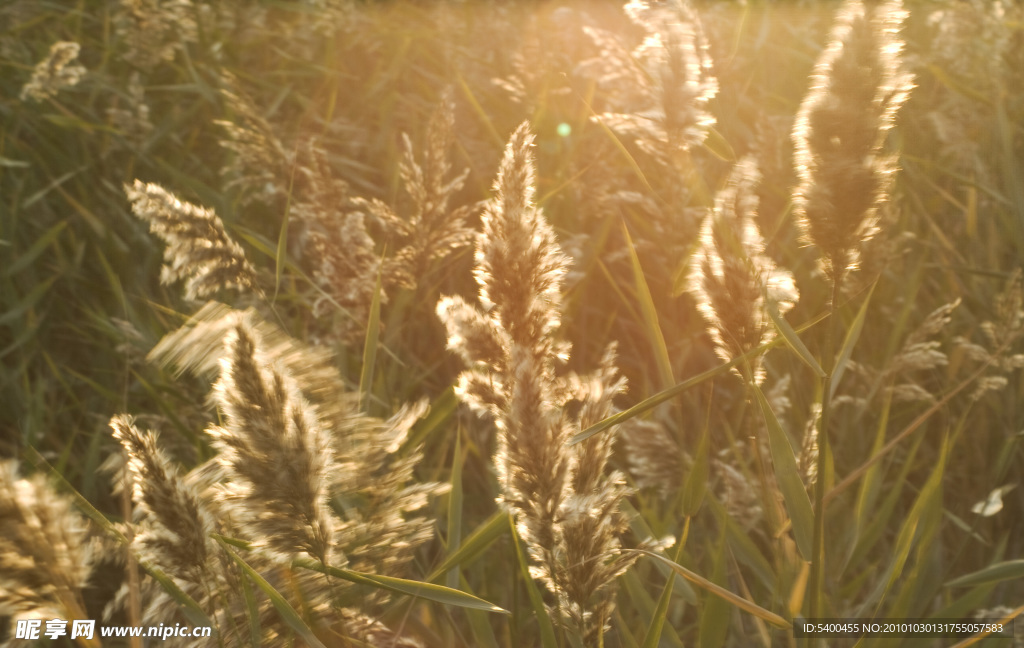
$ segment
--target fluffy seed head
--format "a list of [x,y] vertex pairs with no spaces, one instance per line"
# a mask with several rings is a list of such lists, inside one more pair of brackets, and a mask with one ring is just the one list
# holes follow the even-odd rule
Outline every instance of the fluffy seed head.
[[256,287],[256,271],[248,262],[240,245],[229,237],[220,218],[211,210],[181,200],[157,184],[145,184],[137,179],[133,185],[124,187],[134,213],[139,219],[149,223],[151,232],[163,239],[167,245],[164,256],[165,262],[161,272],[161,283],[168,284],[181,279],[186,279],[186,298],[192,300],[210,296],[225,287],[248,289]]
[[[770,341],[775,331],[766,312],[766,301],[775,305],[782,314],[793,306],[799,296],[791,273],[777,267],[773,260],[765,254],[763,240],[754,221],[757,205],[755,189],[760,178],[753,158],[746,158],[736,165],[725,188],[719,192],[713,210],[705,220],[701,232],[701,249],[693,256],[690,290],[707,322],[719,357],[729,361]],[[755,380],[763,380],[763,371],[758,362],[752,362]]]
[[30,81],[23,87],[20,95],[21,101],[28,101],[39,102],[56,95],[59,90],[77,85],[87,71],[83,66],[71,63],[77,59],[81,47],[77,42],[59,41],[51,46],[48,56],[35,67]]
[[865,3],[860,0],[847,0],[839,13],[827,47],[819,59],[812,76],[812,86],[801,107],[794,126],[795,159],[800,182],[795,194],[796,213],[807,240],[821,248],[823,269],[831,276],[840,275],[858,264],[860,243],[874,235],[877,206],[885,198],[894,168],[893,161],[881,152],[884,139],[912,86],[912,76],[904,70],[901,56],[903,47],[899,32],[906,15],[899,0]]

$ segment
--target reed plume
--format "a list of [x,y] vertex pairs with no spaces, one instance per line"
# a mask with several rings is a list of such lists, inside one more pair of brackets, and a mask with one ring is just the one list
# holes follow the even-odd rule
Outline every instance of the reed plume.
[[215,120],[215,124],[221,127],[225,136],[219,141],[222,147],[235,154],[222,168],[220,173],[227,179],[224,190],[240,190],[240,202],[244,205],[256,202],[275,204],[284,200],[288,193],[295,156],[282,142],[273,126],[259,112],[254,100],[245,93],[235,77],[228,72],[221,71],[221,95],[227,108],[233,113],[233,119]]
[[[643,0],[632,0],[623,7],[628,17],[646,31],[645,39],[631,54],[645,73],[637,78],[645,80],[642,90],[645,108],[627,113],[607,113],[597,117],[612,129],[635,141],[638,146],[668,168],[676,168],[682,152],[702,143],[710,127],[714,125],[715,119],[708,109],[708,104],[718,91],[717,80],[713,74],[707,43],[697,16],[687,7],[681,4],[673,8],[654,6]],[[621,71],[613,69],[617,76],[623,76]]]
[[158,185],[137,180],[131,186],[125,185],[124,189],[132,205],[132,211],[139,219],[149,223],[150,231],[164,240],[167,245],[164,255],[165,262],[161,270],[161,282],[166,285],[185,278],[185,297],[194,300],[212,295],[223,288],[250,289],[258,290],[256,270],[248,263],[242,247],[228,235],[220,218],[211,210],[181,200]]
[[[779,267],[765,254],[763,239],[755,222],[758,200],[755,190],[760,179],[754,159],[748,158],[739,162],[732,172],[726,186],[716,196],[714,208],[705,220],[701,230],[701,247],[693,257],[690,278],[690,291],[707,323],[718,354],[724,361],[731,361],[769,342],[774,338],[775,330],[767,313],[767,308],[777,308],[781,315],[792,308],[799,296],[791,273]],[[760,385],[765,376],[761,358],[751,359],[749,375]]]
[[396,250],[384,266],[388,283],[414,288],[431,268],[433,264],[449,255],[452,251],[469,245],[475,232],[466,226],[466,218],[479,206],[475,204],[452,207],[451,202],[464,185],[469,172],[468,167],[452,177],[449,157],[454,123],[454,107],[447,96],[434,111],[429,121],[426,144],[421,161],[417,159],[412,141],[406,133],[401,134],[404,150],[399,166],[399,175],[410,203],[407,215],[400,215],[399,210],[379,200],[357,200],[356,204],[365,209],[380,225],[387,248]]
[[228,354],[223,360],[220,379],[215,387],[216,399],[224,417],[224,425],[208,428],[220,461],[232,480],[223,486],[225,499],[236,506],[239,523],[250,537],[265,545],[268,551],[288,558],[305,553],[324,563],[330,563],[333,526],[327,515],[327,477],[335,469],[328,438],[312,408],[302,396],[293,378],[274,366],[262,353],[252,330],[240,323],[227,337]]
[[94,557],[83,519],[73,510],[69,501],[55,493],[41,476],[18,479],[16,461],[2,461],[0,465],[0,615],[15,618],[86,618],[82,592],[90,573]]
[[173,60],[177,52],[184,50],[188,43],[198,41],[198,26],[195,19],[197,9],[190,0],[121,0],[113,21],[117,36],[126,45],[122,57],[133,65],[148,70],[161,63]]
[[899,32],[907,14],[899,0],[866,3],[859,0],[848,0],[839,12],[827,46],[814,68],[811,88],[803,102],[794,125],[793,136],[799,183],[794,195],[797,218],[807,240],[821,249],[823,270],[835,281],[858,264],[860,243],[874,235],[878,204],[885,199],[895,167],[893,159],[882,151],[885,137],[912,87],[912,75],[904,70],[902,59],[903,44]]
[[57,41],[51,47],[47,57],[35,66],[30,81],[23,86],[20,95],[22,101],[39,102],[56,95],[60,90],[77,85],[85,74],[86,70],[83,66],[73,63],[79,55],[80,46],[77,42],[63,41]]
[[121,443],[128,457],[128,468],[131,474],[132,494],[137,513],[147,522],[142,531],[133,536],[142,557],[153,562],[187,588],[195,593],[206,580],[207,563],[211,548],[210,534],[214,529],[213,521],[195,489],[184,481],[181,472],[158,446],[156,434],[138,430],[132,417],[118,414],[109,421],[114,437]]
[[[530,569],[556,598],[558,609],[588,642],[598,641],[614,606],[610,583],[630,562],[618,554],[618,535],[624,523],[617,506],[626,493],[620,474],[605,474],[612,437],[594,437],[571,449],[566,443],[575,431],[607,416],[612,410],[612,398],[624,388],[624,381],[616,375],[613,350],[607,353],[600,369],[591,376],[559,375],[558,368],[568,359],[569,345],[556,335],[561,323],[561,284],[567,265],[549,224],[534,203],[533,137],[525,123],[514,132],[507,146],[494,187],[495,196],[483,210],[483,229],[477,240],[475,277],[480,288],[480,309],[456,297],[443,297],[437,309],[449,332],[449,347],[461,355],[469,367],[460,377],[456,393],[475,410],[491,415],[498,430],[498,449],[494,458],[501,486],[501,500],[511,509],[534,564]],[[566,407],[573,398],[582,403],[578,420],[568,415]]]

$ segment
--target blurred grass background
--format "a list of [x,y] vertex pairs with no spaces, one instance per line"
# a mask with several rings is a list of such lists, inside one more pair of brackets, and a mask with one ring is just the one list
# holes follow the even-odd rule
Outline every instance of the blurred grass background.
[[[459,204],[486,199],[507,134],[526,118],[537,132],[538,200],[575,262],[563,320],[579,368],[594,367],[606,343],[616,339],[630,388],[624,408],[666,387],[620,226],[623,221],[636,247],[677,382],[718,365],[692,297],[680,291],[688,261],[641,209],[608,211],[601,202],[610,189],[668,196],[679,181],[590,118],[612,108],[607,89],[580,71],[580,63],[600,54],[581,27],[606,28],[631,49],[642,35],[614,3],[180,2],[193,32],[168,19],[167,2],[62,1],[12,1],[0,9],[0,456],[24,459],[34,447],[86,498],[114,520],[120,511],[98,466],[117,448],[106,426],[114,412],[132,412],[161,432],[175,457],[188,467],[211,454],[201,430],[210,417],[202,381],[173,375],[145,362],[147,350],[195,310],[176,287],[159,284],[162,247],[131,214],[121,186],[137,178],[161,184],[184,199],[215,209],[256,264],[273,272],[284,212],[280,200],[254,200],[220,173],[233,156],[216,121],[238,119],[219,90],[228,72],[286,149],[311,138],[329,154],[330,167],[357,195],[400,203],[401,132],[422,143],[429,115],[447,91],[455,104],[453,168],[470,170]],[[959,336],[984,345],[983,322],[998,320],[997,299],[1024,258],[1024,13],[1013,3],[908,1],[907,53],[917,84],[890,140],[901,166],[881,227],[840,313],[847,328],[877,277],[853,358],[860,366],[884,370],[910,334],[934,308],[961,299],[952,321],[937,334],[950,363],[914,380],[943,405],[829,508],[827,606],[833,616],[963,616],[981,608],[1024,604],[1020,578],[956,587],[949,580],[1024,555],[1024,487],[1002,493],[1002,511],[983,516],[971,511],[995,489],[1018,484],[1024,471],[1024,384],[1013,366],[1003,370],[1008,385],[973,402],[965,393],[942,399],[976,367],[954,341]],[[692,154],[687,193],[694,207],[707,206],[736,158],[756,152],[764,173],[759,216],[772,255],[797,275],[802,300],[787,318],[796,326],[825,312],[829,292],[788,217],[793,177],[789,129],[829,30],[836,2],[696,3],[721,89],[710,108],[717,120],[713,139]],[[426,446],[421,479],[448,481],[459,438],[463,537],[495,512],[491,429],[457,408],[450,388],[460,368],[445,349],[444,332],[433,313],[438,294],[472,295],[472,253],[466,247],[434,269],[416,289],[394,293],[383,308],[371,412],[389,414],[398,404],[427,396],[433,412],[417,429]],[[785,609],[799,576],[798,565],[756,520],[739,519],[714,473],[705,505],[693,519],[681,564],[773,611]],[[655,413],[679,447],[679,478],[665,489],[641,488],[632,498],[635,538],[682,533],[679,501],[705,427],[711,435],[704,459],[718,457],[750,435],[750,410],[739,382],[722,377],[710,388],[691,389]],[[621,579],[618,613],[605,645],[639,646],[655,613],[669,621],[660,645],[741,645],[790,643],[704,593],[679,584],[666,610],[654,610],[668,572],[643,561]],[[427,606],[416,624],[435,645],[535,645],[536,630],[507,532],[459,577],[474,593],[512,611],[511,618],[477,619]],[[878,393],[837,413],[832,446],[837,481],[860,466],[930,405],[887,401]],[[312,292],[296,226],[286,226],[290,245],[274,306],[287,331],[299,339],[322,339],[326,323],[312,316]],[[79,42],[83,81],[39,103],[21,99],[21,89],[55,41]],[[776,349],[766,359],[770,380],[791,375],[786,431],[797,445],[819,394],[813,376],[792,353]],[[453,499],[435,502],[439,540],[422,552],[416,578],[427,575],[443,555]],[[340,369],[356,389],[364,350],[360,342],[331,341]],[[912,552],[885,596],[879,593],[897,547]],[[867,371],[839,386],[852,400],[875,388]],[[911,548],[899,546],[913,515],[921,517]],[[801,334],[813,352],[820,349],[824,326]],[[148,19],[145,41],[131,40]],[[938,469],[938,490],[925,488]]]

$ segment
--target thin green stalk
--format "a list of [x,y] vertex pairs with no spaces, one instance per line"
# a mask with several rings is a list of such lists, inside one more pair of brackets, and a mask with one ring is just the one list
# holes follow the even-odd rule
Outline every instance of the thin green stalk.
[[825,550],[824,543],[826,474],[827,459],[830,451],[829,432],[831,413],[831,397],[833,377],[836,365],[834,357],[837,331],[839,324],[837,315],[843,271],[837,268],[838,264],[832,264],[835,269],[830,306],[830,320],[826,333],[825,347],[823,357],[825,373],[822,395],[820,426],[818,436],[818,454],[817,477],[815,484],[815,501],[814,512],[815,518],[810,580],[812,585],[810,601],[810,618],[819,617],[822,609],[821,599],[824,587]]

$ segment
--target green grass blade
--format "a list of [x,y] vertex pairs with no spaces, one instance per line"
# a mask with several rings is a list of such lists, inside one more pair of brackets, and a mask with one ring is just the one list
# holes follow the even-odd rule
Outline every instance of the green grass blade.
[[269,599],[281,618],[306,644],[315,648],[326,648],[287,600],[279,592],[242,558],[235,551],[230,544],[217,534],[213,534],[214,539],[218,542],[229,557],[257,586]]
[[[667,620],[668,610],[674,588],[676,578],[672,575],[668,577],[656,607],[649,623],[647,631],[642,641],[641,648],[659,648],[662,632]],[[685,539],[688,534],[684,532],[678,543],[673,561],[677,563],[682,559]],[[688,517],[684,524],[688,527],[690,521]]]
[[655,559],[665,564],[685,579],[712,594],[725,600],[738,608],[779,628],[788,629],[792,627],[791,623],[782,617],[745,599],[676,563],[669,559],[647,550],[633,549],[628,551],[638,553]]
[[503,511],[497,511],[468,536],[455,552],[450,554],[438,567],[433,570],[426,580],[432,582],[438,579],[454,568],[468,563],[483,552],[496,540],[508,531],[507,519],[507,513]]
[[[450,480],[450,486],[448,508],[447,533],[447,548],[450,555],[458,551],[461,540],[461,533],[463,498],[462,483],[462,466],[464,458],[461,448],[461,429],[456,437]],[[446,580],[447,586],[453,589],[458,588],[460,574],[458,568],[453,568],[447,573]]]
[[[478,648],[498,648],[498,643],[490,624],[486,613],[478,610],[472,610],[466,609],[466,617],[471,629],[472,635],[474,641],[472,645]],[[463,575],[459,573],[462,589],[468,593],[472,593],[468,582]]]
[[1024,579],[1024,559],[1015,559],[994,564],[980,570],[959,577],[944,584],[948,587],[968,587],[985,584],[995,583],[1010,580]]
[[818,378],[825,378],[825,372],[804,344],[798,335],[779,312],[775,304],[766,299],[766,309],[776,328],[782,336],[784,341],[805,364],[812,369]]
[[443,604],[490,612],[509,614],[506,610],[472,595],[437,584],[381,575],[363,573],[332,566],[325,566],[317,561],[309,559],[296,559],[292,564],[298,567],[323,573],[355,583],[421,598]]
[[[295,174],[298,166],[297,162],[292,164],[292,167],[281,226],[279,231],[275,255],[275,271],[274,292],[275,300],[278,293],[283,269],[285,264],[286,258],[288,238],[288,227],[290,219],[290,210],[293,194]],[[293,161],[298,159],[297,148],[293,155]]]
[[7,268],[4,274],[9,277],[13,275],[33,263],[43,252],[62,232],[66,227],[68,223],[66,219],[59,222],[48,230],[33,243],[29,249],[22,254],[12,263]]
[[[699,647],[704,648],[716,648],[726,645],[726,638],[730,625],[731,615],[727,600],[717,596],[713,596],[703,601],[699,633]],[[726,580],[725,557],[725,530],[723,526],[720,541],[711,550],[714,556],[713,563],[713,580],[720,584]]]
[[707,136],[703,143],[703,147],[721,160],[727,162],[736,162],[736,152],[726,139],[718,130],[713,127],[708,127]]
[[682,512],[687,518],[696,516],[702,506],[705,497],[710,465],[710,401],[702,435],[694,457],[693,464],[685,482],[682,495]]
[[542,648],[559,648],[553,625],[536,584],[529,571],[529,565],[527,556],[515,528],[515,523],[511,514],[506,514],[507,523],[510,528],[514,546],[521,573],[531,604],[536,616],[539,628]]
[[623,235],[630,257],[634,280],[634,285],[639,303],[645,329],[652,346],[659,375],[664,389],[676,384],[666,343],[659,322],[655,305],[634,245],[624,222],[622,228]]
[[873,603],[877,613],[890,590],[902,573],[918,535],[918,526],[932,499],[940,494],[948,452],[948,443],[944,438],[935,467],[903,522],[891,552],[893,557],[886,576],[875,593],[866,600],[861,610],[864,610]]
[[260,627],[259,611],[250,580],[242,577],[241,582],[241,587],[247,612],[249,637],[252,648],[258,648],[261,644],[262,635]]
[[382,284],[382,269],[378,268],[373,298],[371,303],[365,338],[360,376],[359,390],[360,398],[360,410],[365,412],[369,406],[372,388],[379,334],[380,320],[380,307]]
[[845,337],[834,367],[830,390],[829,399],[833,398],[850,359],[853,348],[856,344],[862,331],[868,308],[875,288],[877,284],[877,280],[872,285]]
[[805,559],[809,560],[812,555],[814,516],[809,497],[801,479],[793,447],[763,393],[756,384],[751,383],[751,387],[764,417],[769,437],[769,444],[776,477],[785,502],[786,508],[792,522],[793,533],[800,552]]

